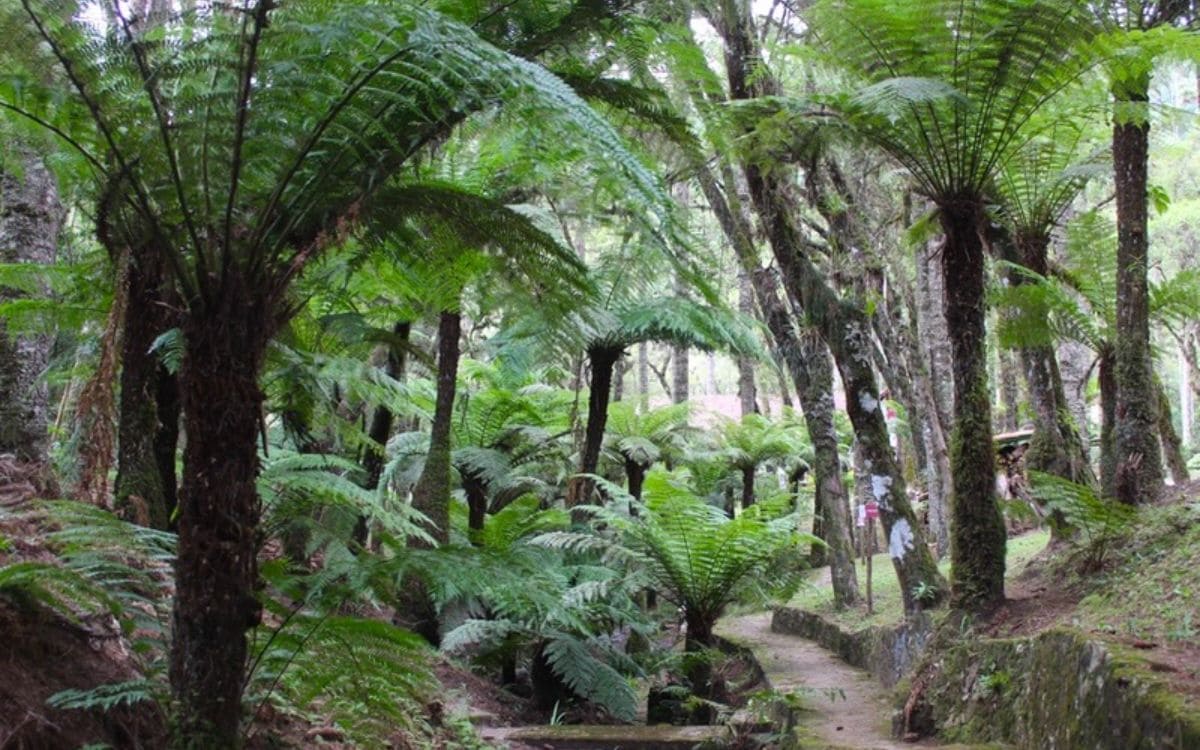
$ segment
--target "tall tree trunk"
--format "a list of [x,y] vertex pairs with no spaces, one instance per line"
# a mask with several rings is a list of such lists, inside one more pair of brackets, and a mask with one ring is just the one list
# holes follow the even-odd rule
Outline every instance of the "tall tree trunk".
[[1055,347],[1055,353],[1059,362],[1067,408],[1079,436],[1079,442],[1088,467],[1092,467],[1090,452],[1092,430],[1089,409],[1087,390],[1096,355],[1084,345],[1074,341],[1065,341]]
[[742,480],[741,506],[744,511],[753,505],[755,501],[755,481],[757,465],[747,465],[741,467]]
[[[1179,352],[1180,375],[1179,390],[1181,421],[1181,439],[1184,446],[1191,446],[1192,444],[1195,409],[1194,395],[1192,389],[1195,376],[1193,369],[1194,365],[1188,361],[1187,351],[1181,344]],[[1184,336],[1190,335],[1190,332],[1185,330]]]
[[1118,234],[1117,263],[1117,323],[1115,347],[1116,409],[1116,496],[1121,502],[1132,505],[1152,501],[1162,482],[1161,455],[1157,438],[1158,411],[1153,384],[1152,358],[1149,335],[1147,184],[1149,138],[1148,75],[1126,85],[1115,87],[1116,107],[1122,109],[1113,130],[1113,144]]
[[[13,453],[19,460],[43,463],[47,460],[49,411],[49,394],[45,375],[53,343],[53,336],[48,334],[10,334],[4,319],[0,317],[0,453]],[[0,263],[19,263],[52,264],[56,259],[58,235],[63,219],[56,180],[37,154],[20,144],[11,148],[15,161],[20,163],[21,174],[0,170]],[[0,302],[7,302],[16,296],[12,290],[0,288]]]
[[953,492],[947,433],[949,421],[950,401],[944,397],[953,394],[953,377],[949,369],[948,334],[946,330],[944,313],[939,302],[942,288],[941,271],[928,247],[921,247],[916,250],[917,282],[911,305],[916,323],[916,335],[914,345],[914,385],[922,402],[922,436],[926,443],[927,468],[926,485],[928,493],[929,527],[936,541],[939,559],[950,553],[950,504]]
[[945,236],[942,263],[945,285],[945,312],[954,359],[954,430],[950,447],[954,494],[952,504],[952,597],[954,605],[971,610],[986,610],[1004,599],[1006,529],[994,494],[995,458],[991,428],[991,403],[988,385],[985,316],[985,252],[980,232],[984,218],[979,203],[968,198],[958,204],[939,206]]
[[[114,490],[114,505],[118,512],[128,520],[158,529],[166,529],[169,516],[167,493],[169,488],[174,495],[174,487],[167,488],[158,451],[166,452],[168,446],[159,444],[159,434],[168,428],[160,419],[157,395],[161,379],[170,377],[169,373],[161,372],[157,355],[151,349],[153,342],[171,326],[171,315],[164,300],[164,272],[162,256],[151,249],[144,248],[130,253],[126,261],[129,265],[126,280],[127,304],[122,342],[118,427],[117,473]],[[175,475],[172,460],[171,481]]]
[[437,387],[435,410],[431,431],[429,451],[421,474],[413,490],[412,505],[431,521],[430,533],[438,544],[446,544],[449,540],[449,502],[451,490],[451,427],[457,384],[457,373],[460,354],[461,316],[460,312],[447,310],[440,313],[438,330]]
[[836,606],[841,607],[853,605],[859,598],[855,567],[848,498],[842,478],[837,432],[833,418],[833,365],[826,345],[813,331],[800,333],[800,358],[808,365],[807,393],[802,396],[803,411],[814,450],[815,511],[820,517],[827,558],[830,566]]
[[[741,416],[757,412],[756,399],[756,392],[754,372],[754,359],[749,357],[739,356],[737,360],[738,374],[738,392]],[[753,314],[753,306],[754,302],[750,279],[748,274],[744,272],[739,275],[739,296],[738,300],[739,312],[748,316]]]
[[947,436],[951,431],[954,386],[950,338],[942,302],[944,295],[945,283],[941,266],[936,260],[940,256],[941,248],[932,243],[916,250],[918,289],[917,293],[920,325],[932,391],[932,400],[942,433]]
[[[874,374],[869,340],[870,325],[862,306],[842,302],[807,256],[807,248],[794,221],[800,210],[794,197],[790,195],[787,170],[776,168],[766,171],[747,161],[742,166],[751,199],[762,222],[789,296],[813,321],[832,352],[848,395],[848,412],[869,464],[873,492],[877,498],[907,614],[940,601],[946,586],[925,543],[924,534],[907,499],[902,476],[891,448]],[[779,93],[779,83],[764,69],[751,69],[761,61],[750,17],[733,3],[727,2],[709,19],[725,41],[725,62],[731,97],[740,100]]]
[[627,359],[623,353],[618,358],[614,366],[612,390],[612,402],[619,402],[623,400],[624,392],[624,381],[627,367],[626,366]]
[[[363,452],[361,463],[365,475],[364,486],[370,490],[377,490],[385,463],[387,443],[391,435],[394,416],[386,403],[379,403],[373,411],[368,431],[369,442]],[[393,380],[403,380],[407,357],[407,347],[411,331],[411,321],[399,321],[392,328],[392,340],[388,343],[384,373]],[[369,533],[369,519],[364,515],[358,518],[354,532],[354,540],[360,545],[366,545]]]
[[[1085,484],[1094,482],[1086,450],[1072,416],[1055,350],[1050,345],[1021,346],[1019,353],[1033,411],[1035,432],[1025,457],[1026,465],[1031,469],[1055,475],[1071,481]],[[1042,276],[1049,274],[1048,249],[1051,238],[1047,235],[1018,235],[1012,241],[1015,254],[1009,259]],[[1014,286],[1028,283],[1028,276],[1015,271],[1009,271],[1008,282]],[[1007,242],[1001,242],[1002,253],[1006,253]]]
[[677,346],[673,348],[672,367],[673,378],[671,396],[672,402],[676,404],[683,403],[689,400],[689,370],[690,366],[688,348],[684,346]]
[[184,322],[185,348],[180,381],[187,440],[179,508],[179,528],[170,671],[172,689],[179,706],[175,745],[182,748],[232,748],[240,745],[241,692],[247,655],[246,631],[258,624],[261,610],[256,597],[259,508],[256,481],[259,465],[257,442],[262,417],[263,397],[257,379],[270,333],[269,315],[261,298],[234,278],[215,303],[215,308],[194,310]]
[[739,261],[743,273],[748,278],[762,318],[794,382],[814,451],[815,512],[826,522],[822,538],[826,541],[835,601],[840,606],[850,606],[859,599],[850,528],[847,494],[842,480],[836,430],[833,420],[832,364],[826,347],[808,338],[803,346],[793,320],[780,296],[772,271],[758,268],[758,257],[749,220],[734,192],[735,179],[731,168],[724,169],[724,179],[727,189],[723,193],[708,166],[700,166],[697,175],[704,193]]
[[1100,478],[1103,497],[1114,498],[1116,491],[1117,455],[1116,433],[1117,385],[1115,373],[1115,354],[1110,346],[1106,345],[1100,353],[1097,368],[1101,407],[1100,458]]
[[648,346],[647,342],[643,341],[638,343],[637,352],[638,363],[637,364],[637,373],[639,402],[638,406],[639,410],[644,412],[649,409],[649,367]]
[[[588,405],[588,416],[579,472],[583,475],[593,475],[597,472],[607,420],[607,412],[611,390],[614,366],[622,351],[620,347],[608,347],[601,346],[589,348],[587,353],[591,371]],[[585,476],[574,477],[568,489],[567,506],[571,507],[591,503],[595,481]]]
[[1179,485],[1187,483],[1190,479],[1186,460],[1183,455],[1183,448],[1181,440],[1173,425],[1172,412],[1168,395],[1160,379],[1155,375],[1154,380],[1159,410],[1158,424],[1164,457],[1171,473],[1171,477],[1174,484]]
[[1003,348],[998,348],[998,361],[997,374],[1000,381],[1000,391],[1004,408],[1000,416],[999,425],[1001,431],[1009,432],[1017,429],[1019,422],[1020,396],[1016,367],[1011,350]]
[[174,517],[178,501],[178,493],[176,467],[176,456],[179,444],[180,422],[182,408],[178,374],[169,372],[160,362],[157,368],[156,402],[158,422],[154,449],[159,476],[161,477],[168,529],[175,530],[176,524]]

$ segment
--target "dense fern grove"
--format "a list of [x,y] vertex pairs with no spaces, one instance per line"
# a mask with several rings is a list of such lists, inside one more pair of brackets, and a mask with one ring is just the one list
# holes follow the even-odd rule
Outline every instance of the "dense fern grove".
[[50,669],[23,694],[0,694],[0,747],[431,747],[483,747],[472,712],[503,722],[640,723],[668,695],[688,717],[726,717],[753,700],[745,655],[718,635],[722,620],[792,600],[806,585],[830,586],[837,612],[871,612],[871,554],[885,552],[898,587],[897,618],[951,609],[984,619],[1005,604],[1008,538],[1041,523],[1095,576],[1148,506],[1184,497],[1200,462],[1200,281],[1195,3],[1123,0],[821,0],[797,4],[580,0],[324,2],[320,0],[0,0],[0,622],[14,623],[12,651],[70,650],[51,635],[94,646],[74,677]]

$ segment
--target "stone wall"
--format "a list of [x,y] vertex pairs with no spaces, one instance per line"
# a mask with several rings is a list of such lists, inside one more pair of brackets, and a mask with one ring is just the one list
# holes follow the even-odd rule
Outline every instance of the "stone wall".
[[814,641],[837,654],[848,664],[867,670],[887,688],[894,687],[910,672],[922,655],[934,629],[933,620],[926,614],[919,615],[898,626],[892,627],[876,626],[853,632],[844,631],[837,625],[815,614],[797,609],[783,607],[776,610],[772,620],[772,631],[800,636]]
[[961,642],[935,655],[914,683],[924,687],[913,718],[937,728],[939,737],[953,741],[1013,743],[1017,748],[1071,750],[1191,750],[1200,747],[1200,716],[1157,679],[1136,654],[1116,651],[1070,629],[1054,629],[1030,638],[973,640]]

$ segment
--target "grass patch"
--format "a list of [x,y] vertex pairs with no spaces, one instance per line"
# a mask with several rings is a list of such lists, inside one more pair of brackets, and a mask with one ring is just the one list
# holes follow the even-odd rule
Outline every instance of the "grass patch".
[[[874,613],[868,615],[865,604],[866,588],[865,568],[860,558],[857,563],[859,590],[865,601],[859,606],[841,611],[835,610],[827,569],[814,570],[810,575],[809,585],[805,586],[788,605],[820,614],[842,626],[852,630],[868,626],[893,624],[902,618],[903,606],[901,590],[889,557],[885,552],[872,557],[872,593]],[[1007,545],[1006,569],[1009,577],[1019,575],[1033,558],[1046,546],[1049,540],[1049,531],[1042,529],[1009,539]],[[949,559],[944,559],[938,567],[945,576],[949,573]]]
[[1112,563],[1102,573],[1089,577],[1086,585],[1095,592],[1083,599],[1077,612],[1081,626],[1102,630],[1149,641],[1194,644],[1200,641],[1200,609],[1196,606],[1200,596],[1200,502],[1142,509],[1129,537],[1114,544]]

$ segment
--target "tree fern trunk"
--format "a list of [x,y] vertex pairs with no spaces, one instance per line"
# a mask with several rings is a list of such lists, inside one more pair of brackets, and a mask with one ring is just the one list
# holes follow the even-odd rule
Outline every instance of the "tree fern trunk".
[[423,470],[413,490],[412,505],[432,522],[429,531],[437,543],[444,544],[449,541],[449,507],[451,476],[451,426],[457,382],[457,372],[460,354],[461,316],[458,311],[444,311],[440,314],[438,332],[437,389],[435,409],[430,438],[430,447]]
[[[1034,415],[1035,432],[1025,459],[1028,468],[1058,476],[1073,482],[1090,483],[1094,478],[1079,431],[1073,420],[1056,354],[1050,345],[1020,347],[1019,353]],[[1050,238],[1045,235],[1014,237],[1015,260],[1028,269],[1043,276],[1049,272],[1048,253]],[[1008,274],[1008,282],[1015,286],[1029,282],[1024,274],[1013,271]]]
[[258,623],[261,611],[256,597],[259,507],[255,483],[259,467],[257,442],[262,416],[263,395],[257,382],[269,334],[268,316],[260,297],[233,279],[212,309],[194,311],[184,325],[186,348],[180,377],[187,441],[179,509],[179,532],[170,674],[172,688],[179,706],[175,745],[181,748],[232,748],[240,745],[241,691],[247,652],[245,632]]
[[169,374],[159,372],[158,356],[150,350],[155,340],[170,327],[169,313],[163,297],[164,286],[162,258],[152,250],[143,249],[124,261],[129,264],[126,282],[127,305],[123,327],[118,425],[117,473],[114,491],[115,508],[130,521],[165,530],[169,514],[166,484],[157,450],[167,448],[156,444],[159,431],[165,427],[159,420],[158,395],[160,378]]
[[981,233],[983,218],[979,203],[968,198],[957,204],[939,206],[946,239],[941,260],[945,282],[945,312],[954,360],[954,429],[950,446],[954,496],[952,503],[952,593],[954,605],[972,610],[986,610],[1003,600],[1006,539],[1005,525],[994,495],[995,461],[991,427],[991,403],[988,385],[985,316],[985,256]]
[[[758,408],[756,404],[756,391],[754,367],[754,359],[747,357],[737,357],[738,375],[738,392],[740,407],[740,412],[742,416],[756,412]],[[742,315],[752,316],[754,308],[754,301],[750,278],[748,273],[744,272],[738,276],[738,310]]]
[[[588,417],[579,473],[589,475],[597,472],[607,420],[607,413],[615,364],[622,350],[614,347],[592,347],[587,352],[591,372],[588,403]],[[591,503],[595,481],[585,477],[576,477],[568,490],[568,507]]]
[[626,458],[625,463],[625,468],[627,479],[627,490],[630,496],[640,501],[642,497],[643,486],[647,467],[642,464]]
[[1105,346],[1099,355],[1098,368],[1098,380],[1102,413],[1100,439],[1100,477],[1102,494],[1107,498],[1115,498],[1116,490],[1117,452],[1116,433],[1117,384],[1115,374],[1115,355],[1111,347]]
[[755,501],[755,484],[756,466],[745,466],[741,467],[742,479],[741,508],[744,511],[753,505]]
[[1132,505],[1152,501],[1162,482],[1161,455],[1157,438],[1158,412],[1153,384],[1152,358],[1149,335],[1147,184],[1149,138],[1147,76],[1118,89],[1115,104],[1119,110],[1113,133],[1113,146],[1118,234],[1117,263],[1117,323],[1115,347],[1116,409],[1116,496],[1122,502]]

